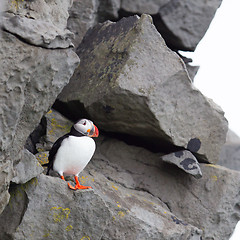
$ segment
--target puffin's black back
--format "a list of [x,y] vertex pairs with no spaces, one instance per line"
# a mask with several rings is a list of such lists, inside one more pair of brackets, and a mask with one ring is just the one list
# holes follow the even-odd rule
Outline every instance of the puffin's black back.
[[48,166],[47,172],[46,175],[48,175],[51,168],[52,169],[53,169],[53,165],[55,157],[56,154],[62,143],[64,139],[70,137],[68,136],[73,136],[80,137],[85,136],[85,135],[77,131],[76,131],[74,127],[72,127],[70,132],[64,135],[58,139],[57,140],[53,145],[50,151],[49,150],[49,155],[48,159],[49,161],[48,163],[43,165],[44,166]]

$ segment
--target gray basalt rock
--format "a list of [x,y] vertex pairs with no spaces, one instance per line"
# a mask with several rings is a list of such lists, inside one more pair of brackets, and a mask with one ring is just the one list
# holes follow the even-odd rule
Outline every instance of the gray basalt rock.
[[37,160],[35,156],[27,150],[25,148],[22,152],[22,156],[21,160],[14,168],[15,172],[15,176],[11,181],[17,184],[23,184],[29,181],[33,178],[39,176],[43,171],[43,169],[40,164]]
[[[89,183],[93,179],[94,189],[106,202],[113,215],[106,229],[103,234],[102,239],[110,240],[115,239],[158,239],[165,240],[176,239],[183,240],[187,239],[196,240],[200,240],[201,238],[202,231],[174,215],[161,200],[144,191],[127,188],[121,184],[114,181],[109,177],[100,173],[97,169],[92,169],[88,179]],[[112,167],[108,166],[109,170]]]
[[69,132],[73,124],[70,120],[68,120],[63,116],[59,113],[53,109],[52,109],[47,113],[45,115],[47,121],[46,132],[46,136],[45,141],[51,144],[52,144],[59,138],[65,134]]
[[6,6],[6,11],[14,14],[23,17],[39,20],[42,20],[53,24],[59,28],[63,29],[66,28],[67,22],[69,15],[68,11],[72,4],[72,0],[52,0],[48,1],[42,0],[32,0],[30,1],[16,1],[15,3],[11,4],[5,4]]
[[219,165],[235,170],[240,171],[240,139],[235,133],[230,130],[229,130],[227,135],[227,139],[226,142],[223,146],[221,151],[219,161]]
[[[105,138],[100,138],[97,144],[97,152],[85,171],[90,173],[84,175],[85,184],[93,184],[94,189],[99,190],[106,202],[114,202],[117,210],[119,204],[124,210],[119,207],[118,211],[122,211],[126,215],[134,215],[134,209],[139,207],[145,210],[144,202],[147,203],[152,202],[153,209],[148,211],[154,213],[153,208],[157,209],[162,213],[161,207],[165,208],[167,213],[171,212],[181,223],[192,225],[203,230],[202,239],[228,239],[239,219],[239,205],[240,197],[239,193],[240,183],[240,172],[230,170],[217,165],[205,164],[200,164],[203,174],[202,179],[196,179],[192,176],[185,173],[172,165],[160,161],[159,154],[152,153],[142,148],[127,145],[124,143],[113,139]],[[121,229],[125,226],[123,221],[117,222],[112,231],[109,229],[105,234],[111,235],[107,239],[117,239],[114,234],[121,234]],[[139,196],[134,199],[136,200],[141,196],[145,199],[137,203],[133,201],[135,194]],[[152,239],[150,237],[138,239]],[[157,220],[168,221],[161,218]],[[119,217],[118,212],[114,215]],[[150,212],[145,214],[151,216]],[[129,224],[129,231],[132,229]],[[125,192],[121,189],[125,187]],[[172,239],[182,239],[176,237]],[[163,217],[165,214],[159,214]],[[156,208],[155,204],[159,205]]]
[[170,2],[170,0],[140,0],[136,1],[132,0],[122,0],[121,3],[121,9],[123,9],[125,11],[134,13],[138,13],[143,14],[141,13],[153,14],[157,14],[160,8],[164,6],[166,4]]
[[201,178],[202,176],[202,174],[200,166],[197,160],[194,155],[190,152],[185,150],[181,151],[180,151],[165,155],[161,157],[162,160],[166,162],[171,163],[175,165],[186,172],[192,175],[196,178]]
[[70,14],[67,24],[67,26],[70,31],[74,33],[75,37],[74,36],[73,42],[75,47],[78,47],[87,30],[95,25],[97,21],[97,14],[98,4],[99,6],[98,0],[84,0],[78,1],[80,0],[74,0],[72,6],[69,11],[69,16]]
[[[81,173],[80,180],[81,184],[92,186],[95,192],[103,198],[112,214],[103,234],[102,239],[120,239],[124,238],[133,239],[158,239],[169,240],[174,238],[183,240],[188,239],[200,239],[201,235],[201,230],[184,221],[169,211],[168,207],[157,197],[154,196],[143,189],[132,187],[133,181],[131,173],[110,163],[113,157],[117,161],[122,159],[130,160],[129,164],[136,164],[131,161],[132,157],[139,160],[147,158],[148,151],[142,149],[137,153],[136,147],[131,148],[121,142],[113,140],[109,144],[108,139],[101,138],[97,141],[97,149],[96,159],[92,160],[94,162],[88,166],[86,170]],[[55,121],[52,127],[52,121],[47,121],[49,126],[45,140],[51,138],[58,132],[67,131],[66,128],[56,128],[53,126],[66,126],[70,122],[55,111],[45,114],[46,118]],[[47,157],[47,152],[42,152],[37,154],[37,158],[41,164],[46,163]],[[115,151],[113,146],[117,147],[118,160],[112,152]],[[160,160],[159,156],[155,158],[157,164]],[[120,182],[116,181],[113,175],[120,179]],[[103,166],[106,160],[109,164]],[[133,157],[134,152],[137,154]],[[168,228],[165,226],[171,226]]]
[[201,66],[194,66],[190,64],[187,63],[186,66],[189,76],[192,81],[193,83],[194,81],[194,79],[200,67]]
[[177,54],[182,58],[182,59],[184,62],[186,66],[187,71],[191,80],[192,80],[193,83],[194,79],[194,78],[198,71],[200,67],[201,66],[197,66],[191,65],[191,64],[193,60],[190,58],[184,56],[180,53]]
[[99,0],[98,16],[98,20],[99,22],[103,22],[107,20],[119,19],[118,18],[118,12],[120,8],[121,4],[121,0],[107,0],[109,1],[103,0]]
[[[223,111],[212,102],[201,94],[191,83],[182,60],[166,46],[164,41],[152,23],[150,16],[143,14],[141,18],[135,16],[123,19],[116,23],[107,22],[98,25],[88,32],[77,51],[82,60],[69,83],[59,95],[59,100],[65,103],[78,102],[83,105],[100,128],[106,131],[122,133],[137,136],[150,142],[161,150],[163,143],[183,147],[192,152],[197,153],[199,158],[211,162],[217,162],[220,150],[225,141],[227,129],[227,123]],[[73,112],[81,114],[80,109],[75,108]]]
[[55,0],[46,2],[43,0],[35,0],[31,1],[15,1],[16,6],[8,4],[9,8],[8,13],[3,16],[2,20],[2,27],[7,31],[19,37],[29,43],[34,45],[43,47],[48,48],[65,48],[73,46],[71,39],[73,38],[73,33],[66,29],[68,16],[68,10],[71,6],[73,0]]
[[206,1],[198,0],[194,1],[188,0],[145,0],[140,0],[136,1],[132,0],[121,0],[121,10],[125,11],[127,15],[140,14],[146,13],[152,15],[154,19],[154,23],[156,27],[163,37],[167,44],[171,49],[177,50],[181,50],[194,51],[196,47],[202,38],[205,34],[213,18],[222,1],[223,0],[214,0]]
[[[1,72],[0,70],[2,85],[1,91],[2,97],[2,107],[3,111],[1,117],[1,136],[5,136],[1,140],[0,148],[4,150],[14,143],[13,152],[17,152],[25,143],[26,139],[40,121],[42,116],[53,103],[57,95],[67,83],[79,61],[75,53],[70,49],[49,51],[43,48],[33,47],[20,41],[9,33],[2,32],[0,55],[4,56],[4,63],[1,67]],[[11,57],[14,56],[14,61]]]
[[156,24],[157,27],[169,46],[174,49],[192,51],[194,51],[197,45],[205,34],[214,16],[216,11],[219,7],[222,1],[223,0],[212,0],[208,1],[196,0],[198,1],[184,0],[179,1],[177,0],[171,0],[165,5],[159,9],[159,13],[160,20]]
[[74,191],[68,189],[67,184],[59,178],[50,177],[41,174],[39,177],[35,178],[23,185],[17,185],[11,188],[11,201],[0,217],[0,239],[8,239],[10,238],[15,240],[30,239],[38,240],[47,239],[100,239],[111,217],[111,213],[102,198],[92,190]]
[[3,60],[0,66],[0,79],[1,83],[0,96],[1,105],[0,122],[0,147],[1,177],[0,182],[1,186],[0,191],[0,213],[7,202],[7,191],[9,183],[13,176],[13,162],[18,163],[21,159],[21,152],[29,135],[36,127],[39,123],[43,115],[51,106],[62,89],[68,82],[74,70],[79,62],[77,55],[70,49],[57,49],[52,51],[42,48],[29,45],[16,38],[12,34],[2,31],[0,38],[0,58]]
[[1,213],[7,204],[10,198],[10,196],[8,192],[8,189],[10,182],[14,175],[13,166],[12,162],[8,159],[5,158],[4,153],[1,153],[0,158],[0,213]]
[[73,46],[72,41],[73,33],[68,30],[63,31],[52,24],[48,22],[40,21],[35,20],[9,14],[6,14],[3,18],[2,24],[4,29],[9,32],[23,39],[30,44],[47,48],[65,48]]

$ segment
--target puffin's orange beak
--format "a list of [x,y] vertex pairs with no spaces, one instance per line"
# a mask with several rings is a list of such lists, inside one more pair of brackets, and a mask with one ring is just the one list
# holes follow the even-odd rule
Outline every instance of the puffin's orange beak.
[[97,127],[93,124],[94,128],[94,132],[92,136],[93,137],[98,137],[99,135],[99,131]]

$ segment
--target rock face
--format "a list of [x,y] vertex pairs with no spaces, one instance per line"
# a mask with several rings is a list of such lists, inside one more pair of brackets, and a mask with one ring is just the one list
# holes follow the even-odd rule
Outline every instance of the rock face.
[[192,51],[194,51],[197,45],[202,38],[205,34],[214,16],[216,11],[221,4],[222,0],[213,0],[205,2],[200,0],[195,1],[183,0],[180,1],[176,0],[171,0],[165,5],[159,9],[159,17],[160,19],[156,25],[160,32],[166,40],[168,45],[169,46],[174,49]]
[[47,48],[66,48],[72,46],[71,38],[73,38],[73,34],[68,30],[66,28],[66,24],[68,17],[68,10],[72,4],[70,0],[65,1],[63,0],[54,0],[47,3],[43,0],[38,1],[34,0],[35,1],[16,1],[17,5],[10,7],[9,5],[8,14],[3,15],[2,21],[2,25],[5,30],[12,33],[17,36],[20,37],[29,43],[37,46],[41,46]]
[[107,20],[115,20],[119,18],[119,14],[118,14],[121,4],[121,0],[109,0],[107,1],[103,0],[99,0],[98,16],[98,20],[99,22],[103,22]]
[[[0,219],[0,225],[1,231],[0,235],[1,239],[29,239],[40,240],[45,238],[50,239],[85,239],[100,239],[104,231],[111,216],[111,214],[106,205],[98,194],[91,190],[80,191],[74,192],[67,188],[67,183],[58,178],[55,178],[43,175],[40,175],[24,185],[15,187],[11,189],[11,193],[12,197],[8,206],[4,211]],[[6,223],[11,219],[13,219],[10,226]],[[18,214],[14,217],[15,211],[18,208]]]
[[122,0],[121,3],[121,8],[125,11],[135,13],[141,13],[139,14],[145,13],[153,15],[158,13],[159,9],[160,9],[166,5],[167,3],[172,4],[170,3],[174,1],[166,0],[149,0],[151,1],[146,0],[132,1],[134,0],[127,1],[129,0]]
[[235,170],[240,171],[240,139],[235,133],[230,130],[229,130],[227,135],[227,139],[226,142],[222,148],[220,155],[219,161],[219,165]]
[[181,50],[194,51],[197,45],[205,34],[214,16],[216,11],[221,4],[222,0],[213,0],[205,2],[200,0],[195,1],[185,0],[149,0],[151,1],[141,0],[137,1],[131,0],[122,0],[121,10],[127,13],[122,15],[132,15],[137,13],[140,14],[146,13],[152,15],[154,19],[154,24],[165,40],[168,46],[172,49],[177,50]]
[[[154,154],[141,148],[137,147],[129,146],[119,141],[107,138],[102,138],[98,143],[97,151],[95,157],[90,163],[87,170],[94,180],[94,182],[89,178],[84,178],[86,186],[92,182],[94,189],[99,192],[106,202],[113,201],[123,207],[125,207],[124,211],[119,207],[119,211],[123,211],[127,215],[141,216],[141,220],[145,220],[143,216],[151,216],[152,210],[146,210],[143,204],[151,205],[153,209],[158,209],[157,205],[161,205],[167,213],[174,214],[172,220],[185,228],[185,233],[189,231],[185,227],[192,225],[203,230],[203,234],[200,230],[193,239],[200,239],[200,235],[205,239],[228,239],[231,233],[239,219],[239,214],[238,205],[240,198],[239,191],[240,173],[216,165],[200,164],[204,174],[201,179],[196,179],[170,164],[162,163],[158,154]],[[121,239],[121,231],[125,225],[121,224],[115,224],[108,228],[107,235],[113,227],[112,233],[120,233],[116,239]],[[145,200],[138,202],[132,202],[136,195],[143,194]],[[152,237],[140,238],[141,239],[166,239],[158,236],[162,235],[153,235]],[[175,239],[192,239],[186,235],[182,238],[175,234]],[[163,214],[160,214],[158,221],[163,221]],[[108,239],[115,239],[112,234]],[[111,191],[108,194],[108,187]],[[138,215],[139,211],[143,214]],[[148,218],[153,219],[153,216]]]
[[[109,179],[95,171],[94,172],[94,185],[97,192],[99,192],[106,202],[113,213],[113,218],[112,218],[103,234],[102,239],[140,239],[162,239],[167,240],[174,239],[178,239],[185,240],[183,239],[200,240],[203,231],[185,222],[181,219],[177,217],[157,198],[146,192],[139,190],[129,189]],[[101,184],[101,180],[108,183],[104,186]],[[105,195],[102,195],[103,191]]]
[[17,184],[23,184],[29,181],[33,178],[39,175],[43,172],[43,168],[42,167],[38,162],[34,155],[27,150],[25,148],[22,152],[23,155],[21,159],[22,159],[15,167],[15,176],[11,181]]
[[[236,223],[239,219],[238,204],[240,200],[239,191],[240,173],[215,165],[199,164],[204,174],[201,179],[197,179],[172,165],[163,162],[161,154],[153,153],[143,148],[128,145],[121,141],[107,137],[102,136],[97,141],[97,150],[94,157],[79,178],[82,185],[93,186],[93,191],[79,191],[75,193],[67,189],[67,184],[58,177],[41,176],[23,185],[13,187],[10,191],[12,197],[10,202],[0,218],[0,239],[22,239],[23,234],[27,236],[33,234],[33,239],[40,239],[44,236],[50,239],[56,239],[60,232],[63,239],[72,239],[76,236],[87,236],[91,239],[115,239],[160,239],[165,240],[176,239],[189,240],[212,239],[228,239]],[[69,122],[55,112],[49,112],[46,117],[54,120],[54,126],[66,126]],[[87,222],[95,225],[97,220],[92,219],[92,215],[99,217],[98,223],[102,231],[97,229],[93,231],[89,227],[79,228]],[[48,121],[48,129],[46,139],[54,136],[51,130],[55,131],[51,121]],[[40,162],[46,162],[46,156],[43,152],[37,155]],[[79,220],[78,226],[74,225],[73,220],[77,215]],[[16,216],[9,227],[8,219]],[[62,134],[67,133],[67,128],[62,128]],[[74,214],[66,217],[69,212],[77,212]],[[82,212],[87,213],[80,219]],[[84,201],[90,201],[89,205]],[[36,219],[32,219],[33,213]]]
[[[36,128],[42,117],[53,103],[62,89],[68,82],[74,70],[79,62],[79,57],[69,48],[59,49],[63,47],[60,43],[55,50],[49,50],[45,48],[39,43],[39,47],[28,44],[31,40],[29,34],[31,31],[22,32],[24,36],[20,39],[14,35],[20,36],[16,33],[21,31],[20,25],[16,24],[15,29],[9,28],[6,31],[2,31],[0,37],[0,58],[2,61],[0,67],[0,80],[1,84],[0,95],[1,106],[0,121],[0,169],[1,173],[0,184],[0,213],[8,201],[9,194],[7,192],[10,180],[13,178],[13,162],[15,166],[21,160],[22,152],[26,141],[31,132]],[[19,5],[18,11],[13,14],[17,15],[9,18],[9,24],[12,24],[11,18],[21,19],[24,23],[28,17],[37,21],[43,19],[47,22],[54,21],[56,26],[65,28],[67,24],[66,19],[68,18],[63,14],[68,12],[69,2],[65,1],[59,10],[59,14],[54,10],[50,8],[57,4],[52,2],[48,4],[44,1],[21,1],[21,6]],[[28,4],[30,4],[35,10],[27,15],[29,9]],[[35,25],[26,25],[34,30]],[[57,22],[56,18],[61,18]]]
[[[239,209],[240,195],[240,173],[217,165],[197,162],[205,161],[216,163],[221,147],[225,141],[227,126],[222,110],[195,89],[189,77],[194,75],[197,69],[192,68],[192,74],[186,73],[186,66],[180,57],[166,46],[165,41],[173,50],[184,49],[193,50],[203,35],[221,1],[217,0],[204,1],[150,0],[129,1],[121,0],[28,0],[0,1],[1,28],[0,39],[0,240],[80,239],[91,240],[145,239],[154,240],[210,240],[228,239],[240,217]],[[45,170],[39,165],[48,162],[48,152],[55,140],[68,132],[73,123],[49,108],[53,106],[64,114],[69,115],[73,121],[83,117],[92,119],[100,130],[100,137],[96,139],[97,149],[93,159],[79,177],[81,184],[91,186],[94,190],[74,191],[68,189],[67,183],[60,179],[57,173],[52,171],[50,176],[44,175]],[[220,159],[225,165],[227,159],[236,158],[231,155],[233,150],[237,152],[237,148],[231,141],[230,146],[225,145]],[[107,20],[116,20],[125,14],[129,16],[136,12],[153,14],[153,22],[149,15],[135,16],[123,19],[115,23],[109,21],[99,24],[95,23]],[[76,36],[74,43],[81,62],[69,84],[59,96],[59,94],[72,76],[79,62],[79,57],[73,52],[72,31]],[[72,181],[74,177],[66,177],[67,181]],[[1,15],[3,6],[6,11]],[[92,27],[84,37],[86,30]],[[234,162],[233,168],[238,169]]]
[[199,0],[195,1],[185,0],[181,1],[177,0],[109,0],[108,1],[100,0],[83,1],[73,0],[73,6],[70,11],[70,17],[68,27],[71,31],[75,33],[75,38],[74,43],[76,48],[80,42],[87,29],[93,26],[98,22],[103,22],[107,20],[116,21],[125,16],[130,16],[136,14],[149,14],[153,17],[155,26],[161,34],[169,47],[175,50],[181,50],[194,51],[197,45],[205,34],[217,10],[221,4],[222,0],[217,0],[203,1]]
[[67,120],[67,119],[60,114],[54,110],[51,109],[46,115],[45,113],[46,121],[47,119],[46,136],[45,141],[51,144],[51,145],[59,138],[65,134],[69,132],[73,124],[72,122]]
[[80,0],[74,0],[73,3],[72,7],[70,8],[69,13],[70,17],[69,17],[67,26],[69,30],[75,34],[75,36],[73,42],[76,48],[79,45],[86,32],[89,28],[94,26],[97,22],[97,15],[98,1],[96,0],[84,0],[78,1]]
[[[185,69],[185,65],[177,55],[167,48],[163,40],[153,25],[148,15],[143,15],[140,19],[136,16],[121,20],[116,23],[107,22],[97,26],[88,32],[77,51],[82,60],[70,82],[59,96],[60,100],[65,103],[78,102],[83,105],[99,127],[109,132],[117,132],[141,137],[146,139],[161,149],[163,142],[185,148],[198,155],[202,160],[217,163],[221,147],[225,141],[227,124],[222,111],[209,100],[204,97],[192,84]],[[80,110],[74,109],[75,114]]]

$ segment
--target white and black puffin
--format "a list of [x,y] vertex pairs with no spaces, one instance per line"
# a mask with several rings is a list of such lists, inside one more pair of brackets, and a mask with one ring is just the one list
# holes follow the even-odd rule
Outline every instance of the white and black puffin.
[[58,139],[53,145],[49,153],[49,162],[43,166],[48,166],[47,173],[48,176],[50,169],[51,169],[59,173],[61,179],[65,180],[63,175],[74,175],[76,183],[75,187],[68,183],[69,188],[74,190],[81,189],[87,189],[92,187],[80,185],[78,178],[79,173],[83,170],[91,159],[95,151],[96,147],[95,142],[91,137],[98,137],[99,133],[98,129],[93,123],[93,122],[87,119],[81,119],[76,123],[72,126],[71,131]]

